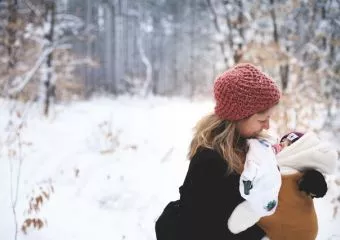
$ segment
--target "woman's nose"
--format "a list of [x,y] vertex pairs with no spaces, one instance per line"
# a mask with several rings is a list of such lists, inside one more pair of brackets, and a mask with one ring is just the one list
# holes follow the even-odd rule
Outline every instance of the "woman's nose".
[[262,127],[264,128],[262,129],[268,130],[270,126],[269,121],[268,119],[265,123],[264,122]]

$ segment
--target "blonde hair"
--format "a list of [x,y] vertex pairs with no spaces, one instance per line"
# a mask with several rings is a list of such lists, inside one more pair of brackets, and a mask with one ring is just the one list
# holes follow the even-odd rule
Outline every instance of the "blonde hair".
[[229,174],[233,172],[242,173],[246,154],[248,149],[247,148],[246,140],[240,136],[236,127],[237,122],[229,122],[225,120],[220,119],[216,114],[212,113],[204,117],[199,121],[195,127],[195,131],[194,136],[191,142],[188,157],[190,160],[194,156],[200,147],[203,147],[215,150],[219,153],[228,164],[228,172]]

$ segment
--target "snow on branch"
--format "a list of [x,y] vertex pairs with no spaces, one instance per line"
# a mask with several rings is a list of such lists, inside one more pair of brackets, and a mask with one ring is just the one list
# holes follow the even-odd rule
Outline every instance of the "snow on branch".
[[40,8],[35,7],[30,0],[24,0],[24,2],[29,9],[33,12],[34,12],[35,15],[40,17],[41,15],[42,17],[42,12],[38,9]]
[[41,65],[49,54],[50,54],[56,49],[67,49],[71,48],[71,45],[67,44],[56,47],[56,45],[54,45],[45,49],[40,56],[36,62],[33,68],[29,71],[26,74],[23,78],[18,78],[20,79],[20,83],[16,86],[8,90],[8,94],[12,95],[22,91],[22,90],[32,78]]
[[211,1],[212,0],[207,0],[207,3],[210,10],[212,14],[213,20],[214,25],[218,33],[222,33],[222,31],[218,22],[218,18],[217,13],[214,6],[213,5]]
[[144,50],[142,43],[142,41],[141,36],[138,40],[138,47],[141,57],[142,62],[143,62],[146,67],[146,80],[143,86],[143,88],[142,90],[144,95],[147,95],[150,84],[151,86],[152,80],[152,74],[153,70],[152,69],[152,65],[150,61],[147,57]]

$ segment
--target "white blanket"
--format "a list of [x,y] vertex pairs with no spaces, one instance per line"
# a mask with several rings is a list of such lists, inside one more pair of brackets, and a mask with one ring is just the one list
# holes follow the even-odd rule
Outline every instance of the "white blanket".
[[[332,174],[336,168],[336,163],[338,156],[337,152],[329,143],[321,141],[314,133],[310,132],[305,134],[299,139],[291,145],[285,148],[276,155],[277,162],[280,168],[281,175],[287,175],[308,169],[314,169],[324,174]],[[254,225],[259,219],[259,214],[255,209],[256,209],[257,202],[261,202],[261,196],[258,200],[248,200],[241,203],[235,208],[228,220],[228,226],[231,232],[236,233],[234,234],[241,232]],[[260,195],[267,192],[267,189],[263,186],[257,186],[257,192],[254,191],[254,195]],[[276,172],[268,174],[270,175],[262,180],[267,182],[271,178],[275,179]],[[258,173],[258,177],[263,176],[264,172],[266,172],[270,169],[268,165],[267,170],[263,170],[263,173]],[[245,164],[245,171],[250,171],[251,168],[248,168]],[[277,187],[277,182],[273,182],[273,188]],[[264,195],[262,199],[266,199],[269,195]],[[248,152],[249,156],[254,154]],[[261,155],[255,155],[257,158]],[[242,190],[240,185],[240,191]],[[259,169],[258,166],[255,168]]]
[[270,143],[264,140],[254,139],[249,139],[247,142],[249,146],[243,171],[240,177],[239,188],[241,196],[246,199],[250,206],[259,218],[270,215],[274,213],[277,205],[279,191],[281,186],[281,175],[279,171],[274,151]]
[[327,142],[325,142],[319,139],[316,134],[312,132],[308,132],[290,146],[285,148],[280,152],[276,156],[278,163],[280,167],[281,173],[287,174],[308,169],[314,169],[324,174],[331,174],[335,172],[336,166],[336,161],[338,157],[337,151]]

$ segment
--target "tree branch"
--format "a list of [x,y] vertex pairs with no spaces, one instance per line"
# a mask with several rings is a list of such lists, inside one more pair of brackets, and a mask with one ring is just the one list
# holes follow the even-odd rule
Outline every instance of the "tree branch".
[[36,16],[40,17],[42,16],[42,12],[29,1],[31,0],[23,0],[26,5]]
[[46,57],[56,49],[66,48],[70,48],[72,47],[68,44],[66,44],[58,47],[54,47],[54,46],[46,48],[36,62],[34,66],[25,76],[18,86],[12,88],[8,90],[8,94],[12,95],[17,93],[21,91],[27,84],[32,78],[41,65],[44,61]]

